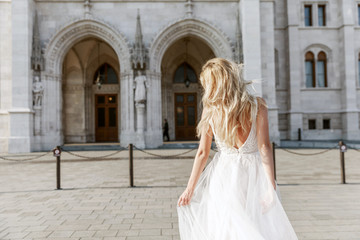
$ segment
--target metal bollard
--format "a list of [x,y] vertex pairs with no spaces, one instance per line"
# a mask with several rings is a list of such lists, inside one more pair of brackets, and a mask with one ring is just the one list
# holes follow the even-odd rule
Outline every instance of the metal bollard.
[[273,162],[274,166],[273,164],[274,170],[274,179],[277,180],[276,177],[276,163],[275,159],[276,161],[275,154],[276,156],[275,151],[275,144],[276,146],[275,142],[272,142],[272,146],[273,156]]
[[344,141],[339,141],[340,157],[341,174],[342,180],[342,184],[346,184],[345,165],[345,153],[347,149],[347,146],[342,142]]
[[133,168],[133,144],[129,144],[129,171],[130,183],[130,187],[134,187],[134,183]]
[[53,156],[56,157],[56,187],[57,185],[56,189],[59,190],[61,190],[61,183],[60,172],[61,174],[60,170],[61,166],[60,167],[61,157],[61,148],[62,147],[58,146],[57,147],[53,149]]

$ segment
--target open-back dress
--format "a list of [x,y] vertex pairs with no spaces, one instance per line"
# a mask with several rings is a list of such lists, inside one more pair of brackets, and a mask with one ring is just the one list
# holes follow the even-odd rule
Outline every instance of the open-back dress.
[[181,240],[293,240],[297,238],[292,226],[271,183],[267,177],[262,165],[261,156],[258,149],[256,131],[256,120],[253,120],[249,136],[240,148],[230,147],[227,146],[217,138],[213,125],[211,125],[218,151],[202,173],[198,181],[189,205],[182,206],[177,208],[179,223],[179,229]]

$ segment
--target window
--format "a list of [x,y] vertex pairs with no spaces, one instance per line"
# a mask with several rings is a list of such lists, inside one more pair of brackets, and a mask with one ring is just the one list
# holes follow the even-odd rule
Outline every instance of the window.
[[94,76],[94,85],[99,75],[102,82],[102,84],[116,84],[118,83],[118,79],[115,71],[109,64],[105,63],[106,64],[101,65],[95,73]]
[[326,16],[325,5],[318,5],[318,26],[326,26]]
[[316,75],[317,81],[317,86],[320,87],[327,87],[327,82],[326,65],[326,55],[324,52],[320,52],[318,55],[317,62],[317,67],[316,72],[317,70],[317,77]]
[[[317,56],[317,57],[316,62],[315,60],[314,55],[314,54],[310,51],[306,53],[305,58],[305,66],[306,82],[305,84],[307,88],[323,87],[327,87],[328,86],[327,77],[327,57],[325,52],[321,51]],[[316,65],[315,67],[315,61]]]
[[316,129],[316,120],[314,119],[309,119],[308,122],[309,127],[308,125],[309,129],[309,130],[314,129]]
[[184,83],[187,77],[191,84],[192,83],[197,83],[197,79],[196,74],[192,67],[188,64],[185,62],[181,64],[175,72],[174,79],[174,83]]
[[315,73],[314,58],[314,54],[311,52],[307,52],[305,58],[305,62],[306,80],[306,87],[308,88],[315,87]]
[[323,119],[323,129],[330,129],[331,128],[330,125],[330,119]]
[[305,26],[312,26],[312,6],[310,5],[305,5],[304,14],[305,12]]

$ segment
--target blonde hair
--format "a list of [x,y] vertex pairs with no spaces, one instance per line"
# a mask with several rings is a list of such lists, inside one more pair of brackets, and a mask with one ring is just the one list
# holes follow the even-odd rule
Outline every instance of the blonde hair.
[[240,127],[243,132],[247,132],[251,127],[251,123],[254,121],[253,116],[255,116],[257,111],[257,107],[254,96],[248,92],[247,85],[252,84],[252,81],[245,81],[243,77],[243,65],[238,65],[235,63],[222,58],[215,58],[208,61],[203,67],[200,76],[200,81],[203,88],[203,98],[202,96],[203,111],[201,119],[197,127],[197,136],[200,137],[203,132],[208,130],[210,122],[212,123],[215,132],[218,139],[224,142],[226,145],[231,147],[236,146],[238,136],[237,134]]

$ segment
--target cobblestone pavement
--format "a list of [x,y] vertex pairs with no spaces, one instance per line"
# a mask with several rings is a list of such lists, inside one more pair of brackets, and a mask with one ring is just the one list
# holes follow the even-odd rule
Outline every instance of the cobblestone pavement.
[[[124,151],[113,156],[109,160],[101,157],[113,152],[75,152],[84,156],[99,157],[98,159],[83,159],[63,152],[61,170],[62,190],[55,190],[56,184],[55,158],[49,155],[27,162],[11,162],[0,160],[0,239],[84,239],[151,240],[179,239],[177,223],[176,201],[186,185],[193,162],[194,151],[175,159],[158,159],[135,150],[134,157],[135,188],[129,188],[128,152]],[[277,177],[281,192],[283,205],[300,239],[360,239],[360,153],[350,149],[346,154],[347,185],[340,184],[340,171],[339,150],[333,150],[314,156],[301,156],[288,153],[278,148],[276,152]],[[187,150],[153,150],[150,152],[162,155],[178,154]],[[315,153],[323,150],[293,150],[300,153]],[[26,155],[13,155],[14,160],[24,159]],[[32,152],[31,156],[36,156],[41,154]]]

